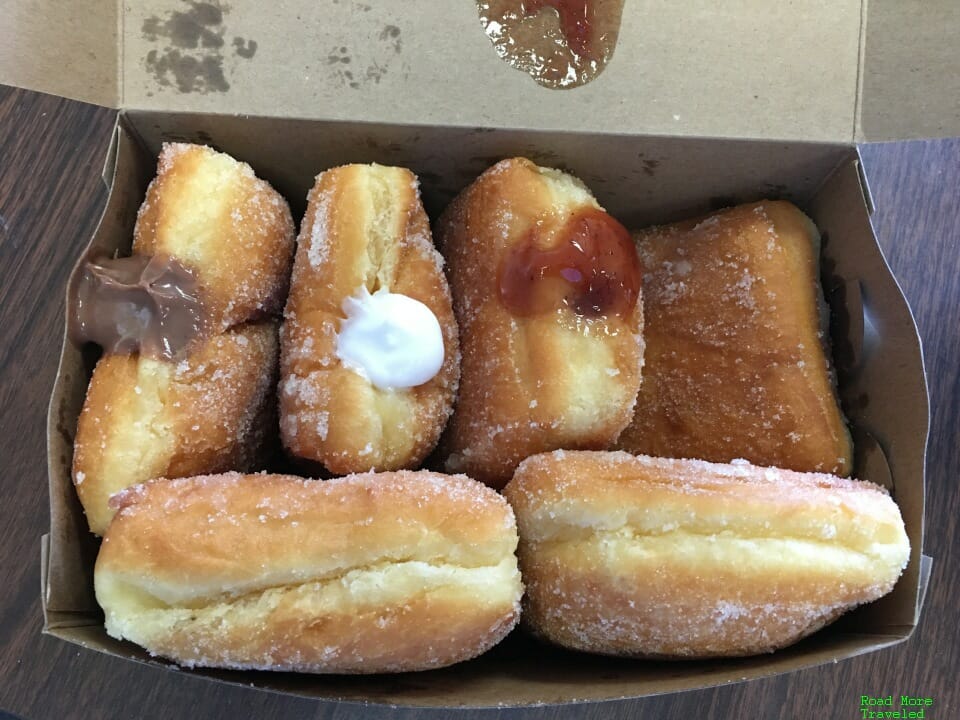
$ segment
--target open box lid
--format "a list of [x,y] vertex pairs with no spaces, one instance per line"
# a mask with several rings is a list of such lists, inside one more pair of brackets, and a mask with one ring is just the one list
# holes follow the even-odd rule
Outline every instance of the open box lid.
[[689,0],[680,4],[626,0],[617,50],[607,69],[593,83],[568,91],[546,90],[499,59],[483,31],[474,0],[438,3],[433,0],[290,0],[280,5],[242,0],[142,0],[133,4],[113,0],[13,0],[5,4],[5,32],[0,33],[0,81],[117,108],[390,122],[571,130],[678,136],[763,138],[846,142],[960,135],[960,54],[955,43],[960,27],[960,2],[945,0],[808,0],[758,5],[751,0]]

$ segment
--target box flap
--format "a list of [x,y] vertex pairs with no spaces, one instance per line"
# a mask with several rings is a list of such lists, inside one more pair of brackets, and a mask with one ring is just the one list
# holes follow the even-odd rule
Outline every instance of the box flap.
[[960,24],[960,5],[952,0],[872,0],[837,0],[768,5],[759,13],[751,0],[692,0],[681,5],[636,0],[626,3],[614,59],[596,81],[571,91],[546,90],[499,59],[483,31],[474,2],[442,4],[431,13],[411,9],[408,0],[344,0],[334,3],[291,0],[280,14],[270,5],[251,1],[146,0],[125,6],[116,0],[21,2],[5,4],[7,31],[0,40],[0,82],[108,106],[289,117],[572,130],[683,136],[799,139],[824,141],[885,140],[960,135],[960,56],[953,41]]
[[958,44],[960,29],[960,4],[955,0],[871,0],[865,26],[863,68],[858,123],[857,140],[876,141],[939,137],[960,135],[960,50]]
[[[593,656],[547,647],[518,632],[478,659],[434,671],[394,674],[345,676],[207,669],[179,669],[133,645],[107,636],[99,619],[81,618],[44,629],[47,634],[92,650],[189,676],[314,699],[399,707],[443,708],[449,712],[461,708],[506,708],[629,699],[713,687],[781,674],[850,658],[901,643],[911,635],[907,627],[888,634],[823,631],[775,654],[719,660],[668,662]],[[583,672],[585,659],[591,670],[586,678]]]
[[0,35],[0,83],[17,86],[111,107],[119,107],[118,0],[39,0],[3,3],[3,31]]
[[890,630],[916,626],[922,601],[920,588],[923,572],[929,573],[929,562],[922,561],[925,482],[925,452],[929,428],[929,402],[919,335],[908,305],[875,239],[857,156],[838,167],[813,198],[808,210],[822,232],[821,272],[824,292],[831,307],[831,341],[842,406],[851,426],[855,446],[854,477],[886,486],[899,506],[911,545],[910,561],[893,592],[841,621],[847,629],[886,627]]
[[[85,517],[71,480],[71,467],[77,420],[84,400],[88,380],[98,354],[92,347],[79,348],[69,342],[65,328],[59,366],[48,410],[47,425],[48,470],[51,522],[51,532],[43,544],[43,606],[46,628],[73,622],[101,614],[93,593],[93,565],[100,543],[89,531]],[[137,209],[153,167],[152,159],[135,150],[136,140],[122,122],[117,122],[110,146],[107,150],[103,174],[105,184],[115,189],[110,194],[87,252],[109,254],[116,249],[118,238],[124,245],[121,250],[128,250]],[[80,256],[71,274],[70,285],[79,275],[79,268],[84,258]]]
[[926,596],[932,571],[933,558],[923,554],[921,558],[920,579],[920,585],[914,620],[915,625],[919,623],[920,614],[925,601]]
[[685,136],[795,139],[850,142],[853,136],[861,14],[861,0],[806,0],[796,3],[766,3],[760,11],[753,0],[689,0],[683,4],[630,0],[624,5],[619,42],[607,69],[593,82],[572,90],[548,90],[501,60],[483,30],[475,1],[412,4],[409,0],[288,1],[279,6],[248,0],[189,2],[181,0],[148,0],[127,4],[123,24],[123,104],[127,109],[184,111],[328,119]]

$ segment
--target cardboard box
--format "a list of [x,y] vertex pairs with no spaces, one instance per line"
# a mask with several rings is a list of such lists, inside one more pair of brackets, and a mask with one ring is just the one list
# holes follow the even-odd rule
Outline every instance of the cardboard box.
[[[873,206],[855,142],[938,135],[960,129],[960,75],[951,41],[960,25],[960,6],[951,2],[816,1],[758,6],[750,1],[627,2],[615,57],[594,83],[572,91],[546,90],[499,60],[484,35],[473,3],[411,3],[407,0],[261,3],[91,0],[64,3],[45,0],[7,4],[9,30],[0,41],[0,80],[121,109],[102,174],[110,195],[92,244],[99,250],[128,249],[135,215],[164,139],[206,143],[248,162],[290,200],[297,217],[316,172],[347,161],[407,165],[420,176],[427,210],[433,218],[450,198],[494,161],[514,154],[570,170],[586,181],[609,212],[631,227],[672,220],[741,201],[775,196],[793,200],[811,215],[825,236],[822,266],[842,398],[856,441],[856,475],[890,487],[901,509],[912,545],[910,564],[893,593],[795,646],[771,655],[730,661],[665,663],[617,660],[542,648],[517,633],[477,661],[427,673],[359,678],[195,670],[192,674],[312,697],[420,706],[496,706],[606,700],[699,688],[786,672],[880,649],[906,640],[917,623],[931,563],[921,555],[928,404],[920,344],[908,307],[878,248],[869,219]],[[69,479],[73,434],[93,360],[65,341],[47,422],[51,528],[42,543],[44,632],[97,651],[164,666],[136,647],[106,637],[91,588],[96,548]],[[64,251],[82,255],[84,237]]]

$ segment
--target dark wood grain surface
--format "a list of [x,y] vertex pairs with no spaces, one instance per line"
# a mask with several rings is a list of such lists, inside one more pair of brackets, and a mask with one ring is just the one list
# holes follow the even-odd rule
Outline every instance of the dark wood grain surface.
[[[290,698],[250,689],[227,687],[179,673],[141,666],[90,652],[40,634],[39,538],[48,528],[44,427],[46,408],[62,337],[62,290],[80,240],[89,237],[106,196],[99,178],[105,145],[115,116],[111,111],[43,95],[0,87],[0,522],[0,708],[26,718],[175,718],[187,717],[330,718],[360,717],[385,718],[442,717],[442,711],[371,709]],[[960,139],[867,146],[862,151],[878,209],[874,218],[881,244],[913,308],[923,340],[931,395],[932,421],[928,460],[925,553],[934,556],[933,573],[921,624],[911,640],[892,649],[829,666],[722,688],[621,703],[458,713],[461,718],[733,718],[860,718],[859,695],[913,694],[934,698],[926,718],[960,718],[960,564],[950,554],[960,539],[960,231]]]

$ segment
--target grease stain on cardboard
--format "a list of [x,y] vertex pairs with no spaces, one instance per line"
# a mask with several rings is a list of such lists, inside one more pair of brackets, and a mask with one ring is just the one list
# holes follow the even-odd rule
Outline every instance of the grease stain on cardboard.
[[[225,16],[230,8],[217,2],[197,2],[193,0],[182,0],[182,10],[171,10],[165,17],[151,16],[144,21],[141,30],[143,37],[157,46],[147,52],[143,61],[150,75],[159,87],[175,87],[179,92],[190,93],[228,92],[231,87],[224,69],[226,41]],[[257,51],[257,41],[234,36],[231,43],[232,56],[244,59],[252,59]]]
[[661,161],[657,159],[647,158],[642,152],[637,155],[643,173],[649,177],[654,177]]
[[242,58],[249,59],[254,57],[258,46],[256,40],[247,40],[241,37],[233,37],[233,46],[235,50],[235,54]]
[[[373,29],[364,42],[353,48],[342,45],[336,45],[329,50],[325,61],[334,84],[356,90],[368,85],[378,85],[388,76],[397,74],[406,77],[409,71],[402,58],[403,44],[402,30],[399,26],[390,22],[373,22]],[[348,5],[355,12],[369,12],[374,8],[369,4],[353,2]],[[334,4],[341,4],[340,0],[333,0]],[[399,68],[395,67],[399,61]]]

